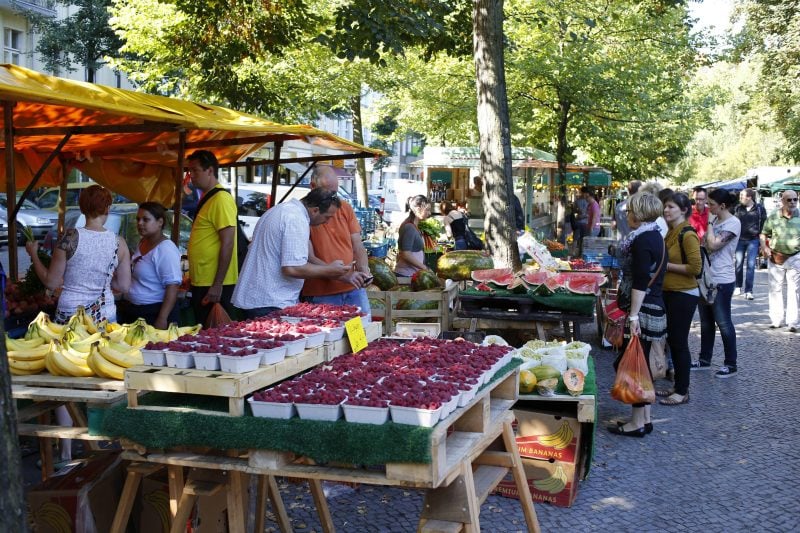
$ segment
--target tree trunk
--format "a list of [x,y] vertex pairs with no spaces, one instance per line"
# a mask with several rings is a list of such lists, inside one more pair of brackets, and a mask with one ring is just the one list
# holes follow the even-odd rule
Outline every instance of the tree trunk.
[[[356,159],[356,190],[358,200],[364,208],[369,208],[368,188],[367,176],[364,157]],[[361,112],[361,95],[359,92],[350,102],[353,124],[353,141],[364,146]]]
[[567,190],[566,175],[567,156],[570,150],[567,140],[567,132],[569,120],[569,115],[571,107],[571,102],[562,99],[559,103],[559,120],[557,134],[557,152],[556,154],[558,166],[558,171],[561,185],[560,187],[561,195],[565,195]]
[[495,267],[511,267],[516,270],[521,267],[514,223],[514,208],[511,198],[513,191],[510,126],[504,69],[503,34],[503,0],[473,0],[473,39],[476,75],[477,101],[477,118],[480,142],[480,172],[484,182],[483,202],[485,217],[486,242],[495,262]]
[[[0,431],[2,436],[0,443],[2,450],[0,454],[4,459],[0,460],[0,479],[4,480],[5,486],[0,493],[0,531],[27,531],[26,514],[26,507],[23,486],[22,468],[17,429],[16,401],[12,398],[10,373],[5,342],[3,341],[0,348]],[[0,338],[5,339],[4,325],[0,325]]]

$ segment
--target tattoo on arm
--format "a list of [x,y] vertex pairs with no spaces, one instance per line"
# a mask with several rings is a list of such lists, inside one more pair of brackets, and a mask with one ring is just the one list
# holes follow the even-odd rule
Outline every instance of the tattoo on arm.
[[56,245],[57,248],[65,251],[67,260],[69,260],[74,254],[77,248],[79,235],[77,231],[73,228],[67,230],[63,236],[58,241]]

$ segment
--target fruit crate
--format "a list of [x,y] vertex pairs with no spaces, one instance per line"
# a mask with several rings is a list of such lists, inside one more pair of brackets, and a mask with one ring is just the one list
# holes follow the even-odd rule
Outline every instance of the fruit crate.
[[608,254],[608,249],[610,245],[617,245],[617,240],[612,238],[590,237],[584,237],[582,251],[583,249],[584,254],[591,253],[595,253]]
[[[455,308],[459,285],[454,283],[440,291],[368,291],[368,298],[381,300],[384,305],[383,317],[384,331],[391,332],[395,330],[394,322],[438,322],[443,330],[450,329],[452,312]],[[418,303],[412,305],[420,305],[418,302],[436,302],[435,309],[398,309],[398,303],[404,300]],[[373,310],[373,317],[378,318],[377,310]]]
[[128,398],[128,407],[132,409],[166,411],[184,409],[170,407],[139,404],[139,393],[150,391],[190,394],[206,396],[225,397],[229,399],[229,408],[227,413],[197,409],[192,411],[204,414],[239,416],[244,415],[245,397],[255,391],[266,387],[309,369],[325,361],[326,345],[317,348],[309,349],[296,356],[288,357],[281,362],[267,366],[242,374],[236,374],[217,371],[163,367],[139,366],[127,369],[125,373],[125,382]]

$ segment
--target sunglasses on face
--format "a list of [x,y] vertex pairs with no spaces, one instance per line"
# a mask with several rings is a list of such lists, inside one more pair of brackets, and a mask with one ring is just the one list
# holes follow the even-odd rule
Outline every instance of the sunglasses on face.
[[798,198],[786,198],[783,200],[787,202],[791,202],[795,203],[798,202]]

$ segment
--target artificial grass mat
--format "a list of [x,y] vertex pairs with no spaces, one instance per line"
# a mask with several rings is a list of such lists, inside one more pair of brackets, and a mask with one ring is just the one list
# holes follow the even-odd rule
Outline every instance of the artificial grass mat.
[[[247,403],[246,414],[241,417],[219,416],[189,412],[138,410],[122,405],[107,410],[98,433],[112,437],[129,439],[148,448],[207,447],[218,449],[266,449],[292,452],[309,457],[318,462],[339,462],[372,465],[391,463],[431,463],[431,435],[434,429],[388,422],[381,425],[349,423],[341,419],[335,422],[303,420],[296,417],[286,420],[253,417]],[[140,398],[139,404],[191,408],[227,412],[228,398],[152,392]],[[488,387],[520,365],[522,361],[515,358],[497,372],[490,382],[480,389]]]
[[570,312],[590,316],[594,313],[596,301],[596,295],[581,295],[569,293],[557,292],[546,295],[537,294],[533,291],[497,289],[492,293],[478,290],[472,287],[470,287],[459,292],[460,295],[477,296],[486,298],[499,297],[528,298],[540,306],[550,309],[566,312]]

